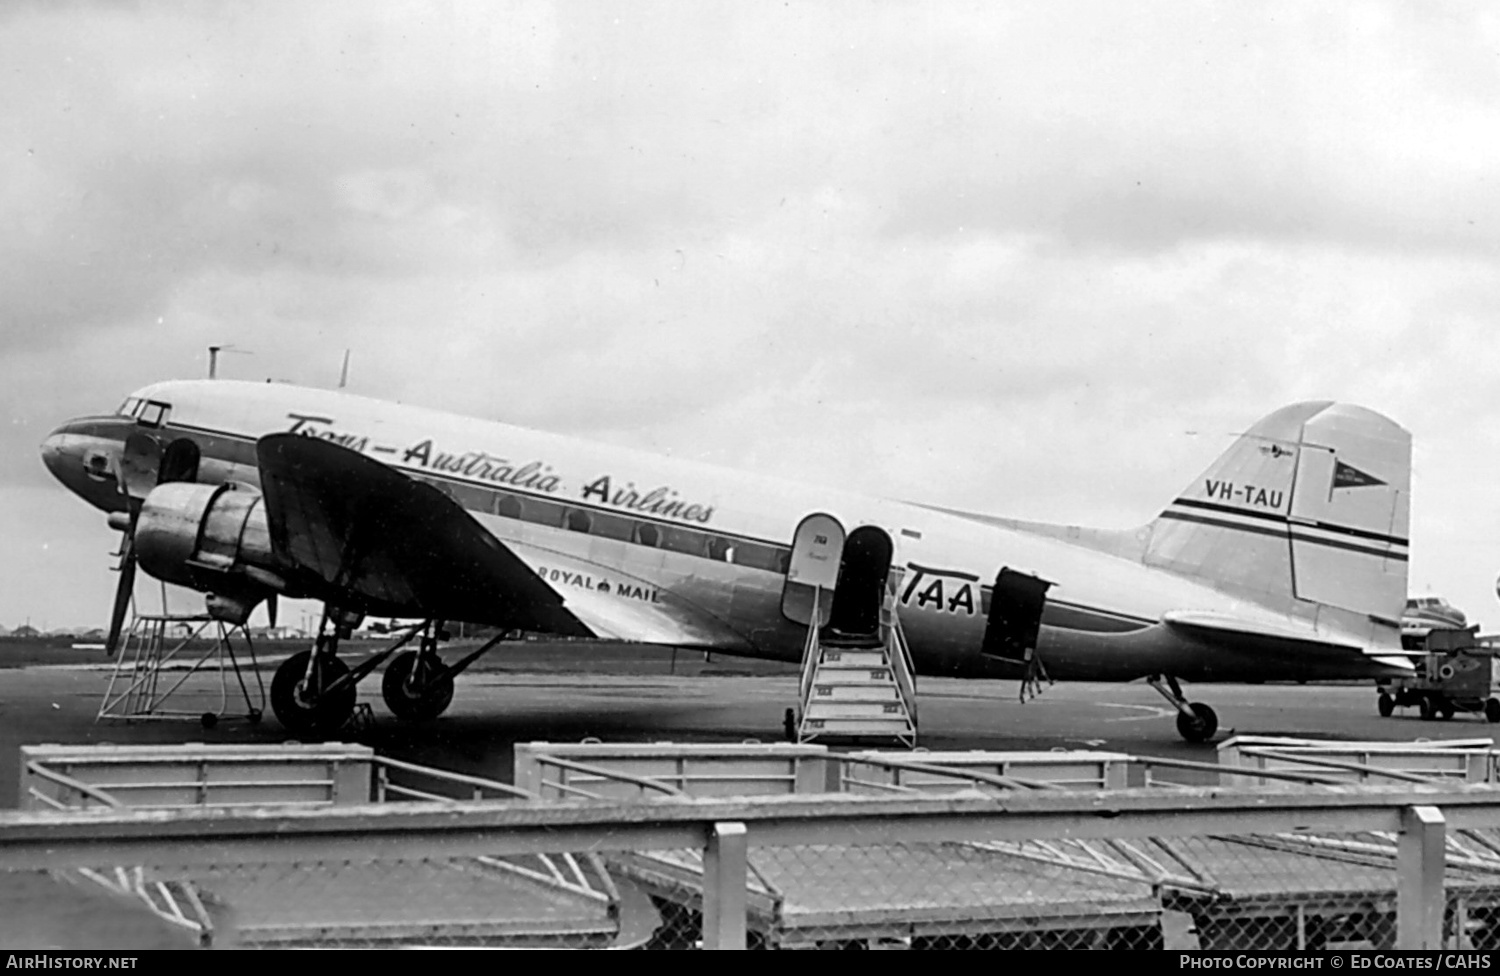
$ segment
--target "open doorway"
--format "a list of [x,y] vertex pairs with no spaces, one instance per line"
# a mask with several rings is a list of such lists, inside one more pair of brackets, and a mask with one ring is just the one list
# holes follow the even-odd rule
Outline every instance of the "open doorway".
[[865,525],[850,533],[844,545],[838,581],[835,589],[832,610],[828,625],[829,635],[833,637],[879,639],[880,613],[894,549],[890,536],[880,527]]

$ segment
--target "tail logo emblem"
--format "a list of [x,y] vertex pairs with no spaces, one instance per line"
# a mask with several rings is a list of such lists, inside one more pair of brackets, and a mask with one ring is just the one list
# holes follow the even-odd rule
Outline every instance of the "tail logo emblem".
[[1386,482],[1340,461],[1336,461],[1333,483],[1333,489],[1367,486],[1385,485]]

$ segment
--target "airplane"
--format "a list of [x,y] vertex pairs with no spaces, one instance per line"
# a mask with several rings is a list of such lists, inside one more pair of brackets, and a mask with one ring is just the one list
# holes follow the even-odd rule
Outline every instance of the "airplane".
[[[1367,408],[1325,400],[1291,404],[1255,423],[1148,523],[1130,531],[1047,524],[808,486],[330,390],[219,379],[160,382],[131,393],[114,413],[70,419],[45,438],[40,454],[51,473],[123,533],[120,579],[107,644],[116,647],[139,563],[152,576],[205,593],[210,615],[241,624],[260,603],[295,597],[324,603],[324,622],[314,646],[281,664],[272,681],[272,710],[293,733],[326,734],[338,729],[355,709],[358,683],[386,660],[382,696],[398,719],[432,719],[449,707],[455,677],[496,641],[450,664],[437,653],[445,620],[487,625],[511,636],[526,632],[628,641],[787,661],[801,660],[810,627],[850,633],[872,625],[867,595],[885,585],[919,675],[988,678],[1023,676],[1041,663],[1049,680],[1146,681],[1173,706],[1179,735],[1190,742],[1208,741],[1219,727],[1213,707],[1186,699],[1180,683],[1389,678],[1412,674],[1400,641],[1407,580],[1411,437],[1399,424]],[[793,572],[811,524],[846,531],[831,608],[792,613]],[[338,657],[338,643],[364,615],[419,620],[395,646],[351,666]],[[415,635],[418,649],[395,653]]]
[[1465,629],[1469,624],[1464,612],[1454,607],[1440,596],[1421,596],[1409,598],[1403,610],[1402,619],[1403,632],[1409,636],[1423,637],[1433,629]]

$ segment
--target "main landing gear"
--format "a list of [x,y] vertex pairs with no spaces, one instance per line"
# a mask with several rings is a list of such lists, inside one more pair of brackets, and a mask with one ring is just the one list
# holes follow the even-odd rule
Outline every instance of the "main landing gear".
[[[389,710],[402,720],[429,720],[439,717],[452,703],[455,677],[509,634],[500,634],[451,665],[445,664],[437,652],[438,643],[448,638],[439,621],[427,621],[405,630],[393,644],[350,667],[337,657],[339,640],[349,637],[349,627],[336,621],[331,625],[327,613],[313,650],[293,655],[278,668],[271,685],[271,705],[279,721],[290,733],[323,738],[341,730],[356,707],[357,684],[394,655],[382,678],[382,695]],[[419,636],[418,649],[396,654],[414,638]]]
[[1176,677],[1154,675],[1149,677],[1147,683],[1165,697],[1178,711],[1176,722],[1178,731],[1184,740],[1193,743],[1201,743],[1210,740],[1218,729],[1218,719],[1214,710],[1206,704],[1186,701]]

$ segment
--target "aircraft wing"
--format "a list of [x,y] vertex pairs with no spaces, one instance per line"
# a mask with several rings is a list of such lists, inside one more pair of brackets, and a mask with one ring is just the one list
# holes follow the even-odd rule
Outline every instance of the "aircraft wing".
[[566,597],[566,608],[579,618],[599,637],[617,640],[680,647],[697,647],[728,650],[748,647],[748,641],[707,613],[700,611],[680,600],[665,593],[659,594],[660,603],[648,603],[622,599],[592,590],[581,590]]
[[1353,643],[1329,638],[1310,627],[1304,631],[1290,624],[1281,625],[1249,620],[1231,615],[1199,611],[1170,611],[1163,615],[1162,622],[1169,627],[1222,641],[1227,640],[1243,646],[1274,646],[1279,649],[1296,648],[1299,644],[1310,650],[1325,651],[1331,648],[1345,650],[1352,654],[1361,654],[1394,668],[1411,670],[1411,664],[1395,650],[1388,652],[1371,652]]
[[562,598],[521,560],[443,492],[354,451],[329,442],[294,434],[273,434],[257,441],[257,457],[272,547],[300,577],[338,605],[374,614],[452,620],[565,635],[592,636],[588,628],[564,607]]

